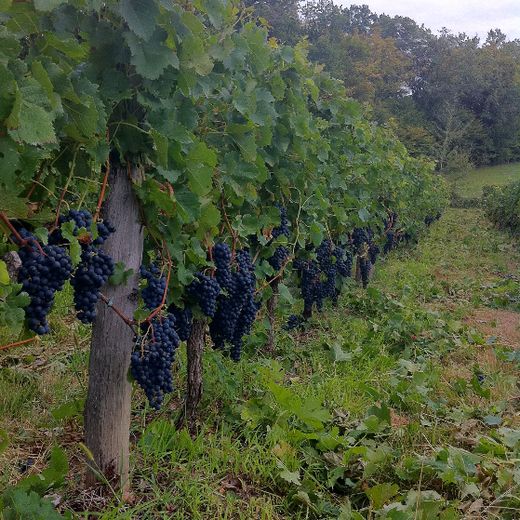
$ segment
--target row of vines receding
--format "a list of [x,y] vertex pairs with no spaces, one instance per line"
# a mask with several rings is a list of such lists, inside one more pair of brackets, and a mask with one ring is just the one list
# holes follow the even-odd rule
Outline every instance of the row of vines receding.
[[[94,324],[86,416],[86,438],[100,472],[126,477],[130,412],[128,371],[146,393],[151,405],[158,409],[172,388],[171,365],[182,340],[188,343],[188,388],[184,419],[191,419],[202,392],[201,351],[208,331],[212,345],[237,361],[257,316],[267,313],[272,330],[278,299],[295,308],[285,327],[302,327],[326,299],[336,301],[347,278],[354,277],[366,285],[376,259],[402,241],[411,241],[444,210],[447,190],[428,162],[410,157],[389,129],[371,123],[358,103],[348,98],[342,85],[307,60],[305,45],[283,46],[274,41],[248,10],[231,0],[128,0],[20,1],[0,0],[0,215],[4,238],[0,245],[0,326],[7,326],[26,343],[31,335],[51,333],[47,318],[56,292],[71,283],[78,320]],[[275,347],[271,329],[267,349]]]

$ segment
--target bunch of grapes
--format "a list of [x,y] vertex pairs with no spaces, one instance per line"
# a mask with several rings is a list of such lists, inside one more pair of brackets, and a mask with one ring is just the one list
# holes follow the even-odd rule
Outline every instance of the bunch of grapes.
[[53,305],[55,293],[62,290],[65,283],[71,276],[72,268],[72,262],[65,249],[56,245],[37,246],[37,239],[26,230],[22,228],[19,235],[25,240],[29,240],[28,244],[20,248],[18,252],[22,265],[18,273],[18,277],[22,284],[22,289],[30,296],[31,300],[26,310],[27,322],[29,329],[40,335],[50,333],[50,328],[47,321],[47,317]]
[[294,315],[290,315],[283,329],[288,331],[293,330],[299,327],[301,327],[304,321],[301,316]]
[[366,288],[368,285],[370,273],[372,265],[369,258],[365,256],[360,256],[358,259],[361,278],[363,288]]
[[135,338],[135,346],[131,358],[131,373],[135,380],[144,391],[151,406],[156,409],[160,409],[164,399],[164,395],[173,391],[173,380],[171,369],[175,356],[176,351],[180,343],[180,339],[175,329],[175,317],[170,313],[167,317],[157,317],[149,324],[143,324],[141,334]]
[[146,308],[152,310],[157,308],[161,305],[166,287],[166,278],[161,273],[161,271],[156,264],[152,264],[148,267],[143,265],[140,268],[140,276],[147,281],[146,287],[141,290],[141,295]]
[[97,231],[98,235],[96,239],[94,240],[93,244],[96,246],[102,245],[107,239],[111,234],[115,232],[115,227],[111,225],[108,221],[104,221],[97,224]]
[[217,309],[217,299],[221,291],[220,285],[217,280],[201,273],[196,273],[196,279],[187,287],[187,292],[199,305],[204,315],[213,318]]
[[74,301],[78,319],[82,322],[88,324],[94,321],[96,314],[95,308],[100,296],[100,290],[106,283],[108,279],[114,272],[114,263],[111,257],[95,247],[90,245],[82,246],[81,260],[71,280],[71,284],[74,289]]
[[384,254],[387,254],[394,249],[395,245],[395,232],[392,230],[390,230],[386,232],[386,240],[383,249]]
[[230,357],[237,362],[240,358],[243,342],[243,337],[249,333],[256,317],[259,307],[255,300],[256,278],[252,261],[249,251],[241,250],[236,253],[236,270],[232,271],[230,263],[217,266],[217,279],[219,279],[218,268],[223,268],[229,278],[225,288],[227,294],[220,294],[217,299],[217,309],[210,326],[210,334],[215,348],[224,349],[227,342],[230,346]]
[[299,270],[301,281],[301,291],[304,304],[304,317],[311,316],[314,304],[316,303],[318,309],[322,307],[322,301],[321,294],[319,289],[321,272],[318,263],[315,261],[311,260],[299,263]]
[[281,236],[290,237],[289,222],[287,213],[287,209],[283,206],[279,204],[276,204],[280,212],[280,226],[275,227],[272,231],[272,238],[275,239],[279,238]]
[[268,261],[275,271],[279,271],[285,264],[290,255],[289,249],[283,246],[278,246],[275,250],[274,254],[270,257]]
[[173,304],[171,304],[168,309],[168,311],[175,319],[175,329],[181,341],[187,341],[191,334],[192,321],[193,317],[190,307],[186,306],[185,308],[181,309]]
[[358,255],[362,251],[363,245],[370,242],[370,233],[368,229],[364,228],[355,228],[352,234],[352,241],[354,249]]
[[233,280],[231,269],[232,252],[228,245],[224,243],[217,243],[213,249],[213,256],[216,269],[216,279],[222,289],[228,290],[232,290]]
[[380,249],[378,245],[376,243],[372,242],[371,242],[369,246],[368,255],[371,264],[375,264],[380,253]]
[[318,287],[319,295],[319,300],[322,301],[327,298],[337,299],[336,282],[337,267],[335,262],[333,260],[333,255],[334,247],[331,240],[327,239],[322,242],[316,251],[316,256],[319,267],[322,273],[320,277],[321,281]]
[[115,228],[107,221],[104,221],[97,223],[97,237],[94,239],[91,232],[93,223],[93,218],[91,214],[88,210],[70,210],[66,215],[60,215],[58,222],[60,226],[52,232],[49,238],[49,244],[62,244],[66,242],[62,235],[60,227],[67,222],[74,222],[75,226],[73,233],[76,237],[78,235],[80,229],[86,229],[90,237],[89,242],[96,246],[102,245],[111,234],[115,232]]
[[340,276],[345,278],[351,276],[353,260],[353,257],[350,251],[338,246],[334,250],[334,255],[336,258],[336,264],[337,272]]

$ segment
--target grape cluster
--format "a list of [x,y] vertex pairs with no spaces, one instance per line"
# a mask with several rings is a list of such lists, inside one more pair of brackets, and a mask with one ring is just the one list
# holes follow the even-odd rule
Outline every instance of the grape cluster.
[[95,308],[100,296],[100,290],[114,271],[114,263],[111,257],[93,246],[87,245],[82,247],[81,260],[71,280],[71,284],[74,289],[74,301],[78,319],[82,322],[88,324],[94,321],[96,314]]
[[275,250],[274,254],[270,257],[268,261],[271,266],[275,271],[279,271],[285,264],[290,255],[289,249],[284,246],[278,246]]
[[372,265],[369,258],[365,256],[360,256],[358,259],[361,278],[363,288],[366,288],[368,285],[370,273]]
[[151,406],[156,409],[160,409],[164,399],[164,395],[173,391],[173,380],[171,369],[177,349],[180,343],[180,339],[175,329],[175,317],[170,314],[166,317],[157,317],[149,324],[143,324],[141,334],[135,338],[135,346],[131,358],[131,373],[135,380],[144,391]]
[[368,256],[371,263],[371,264],[375,264],[380,253],[380,249],[378,245],[373,242],[369,244]]
[[365,228],[355,228],[352,234],[352,243],[355,250],[357,254],[361,253],[365,243],[369,243],[371,239],[369,230]]
[[216,269],[216,279],[222,289],[231,290],[233,283],[233,278],[231,268],[232,252],[228,245],[224,243],[217,243],[213,249],[213,256]]
[[429,215],[425,217],[424,221],[425,225],[429,227],[430,226],[441,218],[442,214],[440,213],[438,213],[434,215]]
[[80,229],[86,229],[90,236],[90,242],[96,246],[102,245],[111,234],[115,232],[115,228],[107,221],[104,221],[97,223],[97,237],[94,239],[91,233],[93,222],[93,218],[91,214],[88,210],[71,210],[66,214],[60,216],[58,221],[60,226],[52,232],[49,238],[49,244],[62,244],[66,242],[62,235],[61,228],[60,230],[61,225],[67,222],[74,222],[75,226],[73,233],[76,237],[78,235]]
[[111,225],[108,221],[104,221],[97,224],[97,231],[98,235],[96,239],[94,240],[93,244],[97,246],[103,244],[111,234],[115,232],[115,227]]
[[288,331],[293,330],[299,327],[301,327],[304,321],[301,316],[294,315],[290,315],[283,329]]
[[152,264],[149,266],[142,265],[140,268],[140,277],[146,280],[147,284],[141,291],[141,296],[143,300],[145,307],[150,310],[153,310],[157,308],[161,305],[166,287],[166,278],[161,275],[161,271],[156,264]]
[[386,232],[386,240],[383,249],[383,254],[387,254],[394,249],[396,241],[395,240],[396,236],[394,230],[390,230]]
[[312,314],[312,310],[315,303],[319,310],[322,306],[322,301],[321,294],[319,289],[321,272],[318,263],[312,259],[308,261],[299,262],[296,265],[299,271],[302,297],[304,302],[304,317],[310,317]]
[[276,204],[280,212],[280,226],[275,227],[272,231],[272,238],[275,239],[279,238],[281,236],[285,236],[290,237],[289,223],[287,209],[283,206],[279,204]]
[[192,321],[193,317],[191,309],[187,305],[185,308],[181,309],[173,304],[171,304],[168,309],[168,311],[175,319],[175,329],[181,341],[187,341],[191,334]]
[[353,261],[353,257],[350,251],[342,247],[336,246],[334,250],[334,255],[336,259],[336,263],[337,271],[338,275],[345,278],[351,276]]
[[56,245],[43,246],[42,251],[36,246],[36,238],[23,228],[20,233],[23,239],[30,240],[29,244],[21,248],[18,252],[22,263],[18,276],[22,284],[22,290],[28,293],[31,299],[26,311],[27,322],[29,329],[40,335],[50,333],[50,328],[47,321],[47,317],[53,305],[55,293],[63,289],[64,283],[70,278],[72,270],[72,262],[65,249]]
[[333,255],[334,247],[331,240],[327,239],[322,242],[316,250],[316,257],[321,272],[320,281],[318,286],[319,296],[319,300],[322,301],[327,298],[337,299],[338,294],[336,290],[336,282],[337,266],[333,259]]
[[196,273],[196,279],[187,287],[187,292],[199,305],[204,315],[213,318],[217,309],[217,299],[221,290],[220,286],[217,280],[201,273]]
[[[255,300],[256,278],[252,261],[249,251],[240,249],[236,254],[236,269],[232,271],[230,254],[228,263],[218,262],[215,254],[215,262],[217,266],[216,278],[225,280],[224,288],[227,294],[221,293],[217,299],[217,309],[210,326],[210,334],[215,348],[224,349],[227,342],[230,346],[230,356],[235,362],[240,359],[243,342],[243,337],[249,333],[256,317],[259,307]],[[224,269],[224,274],[219,276],[219,268]]]

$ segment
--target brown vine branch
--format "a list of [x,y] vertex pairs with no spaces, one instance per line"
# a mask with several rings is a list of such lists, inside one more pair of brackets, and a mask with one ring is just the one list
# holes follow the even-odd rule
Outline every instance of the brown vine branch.
[[153,318],[159,314],[165,305],[171,276],[171,272],[172,264],[171,256],[166,246],[163,241],[163,246],[167,253],[168,257],[168,269],[165,287],[162,298],[161,303],[156,309],[152,311],[145,321],[149,323],[153,320]]
[[105,167],[105,173],[98,200],[94,217],[94,223],[98,220],[101,212],[101,208],[105,198],[107,185],[110,172],[110,162],[108,158]]
[[4,212],[0,212],[0,218],[8,228],[11,232],[15,238],[15,240],[11,239],[15,244],[22,247],[28,244],[35,244],[38,249],[43,256],[47,256],[41,247],[37,240],[30,239],[32,240],[23,239],[14,226],[13,226]]
[[222,195],[221,202],[222,209],[224,216],[225,222],[232,237],[232,261],[234,261],[236,253],[236,248],[238,240],[238,233],[233,228],[229,220],[225,207],[224,200],[223,196]]
[[37,186],[41,176],[41,171],[39,171],[36,177],[32,183],[32,184],[26,197],[29,201],[32,196]]
[[13,348],[27,344],[34,341],[38,338],[38,336],[34,336],[34,337],[24,340],[12,343],[2,346],[0,346],[0,351],[4,351]]
[[111,300],[102,293],[100,293],[100,299],[120,317],[135,333],[134,324],[134,320],[127,317],[118,307],[113,304]]
[[8,218],[5,214],[4,212],[0,212],[0,218],[8,228],[14,236],[18,242],[22,243],[27,242],[21,236],[11,223]]
[[260,287],[255,291],[255,295],[261,292],[266,288],[270,286],[275,281],[281,278],[288,264],[292,261],[294,257],[290,255],[290,258],[289,256],[281,267],[279,272],[273,277],[268,280]]

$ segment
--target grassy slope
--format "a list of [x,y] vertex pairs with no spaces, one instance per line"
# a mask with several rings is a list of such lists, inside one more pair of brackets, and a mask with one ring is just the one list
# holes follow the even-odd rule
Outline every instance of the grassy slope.
[[[57,310],[52,321],[57,335],[38,345],[13,351],[0,357],[0,423],[11,435],[12,445],[0,459],[0,485],[20,479],[19,463],[32,459],[35,471],[41,469],[53,442],[66,446],[72,467],[64,494],[64,507],[102,510],[101,519],[213,518],[338,518],[337,507],[348,513],[348,496],[366,518],[378,504],[368,501],[365,491],[379,483],[395,483],[403,497],[414,497],[408,490],[433,489],[460,513],[471,506],[485,518],[516,518],[520,504],[509,498],[518,492],[519,474],[515,486],[507,456],[487,455],[492,474],[503,474],[504,486],[499,488],[496,479],[474,474],[456,459],[462,448],[472,451],[481,436],[492,436],[497,427],[485,424],[500,421],[502,426],[520,430],[519,417],[514,407],[519,373],[514,363],[498,360],[475,321],[464,321],[476,307],[499,304],[519,311],[520,283],[506,275],[519,275],[520,254],[507,237],[489,229],[478,210],[450,210],[415,249],[396,252],[378,266],[369,296],[352,286],[335,309],[329,308],[304,332],[289,334],[281,331],[275,356],[256,355],[235,366],[210,350],[204,359],[207,377],[198,434],[193,437],[172,427],[182,394],[178,392],[160,414],[148,414],[140,393],[136,392],[132,438],[138,443],[133,452],[133,493],[124,504],[114,497],[98,502],[79,492],[81,468],[81,419],[54,419],[49,411],[85,394],[88,330],[63,316],[63,308]],[[426,463],[441,449],[451,447],[446,471],[452,471],[455,484],[445,483]],[[390,424],[366,421],[367,411],[376,401],[392,408]],[[325,432],[337,440],[323,449],[314,441],[295,437],[298,431],[317,436]],[[317,415],[331,413],[316,430],[301,418],[307,413]],[[345,457],[351,442],[366,451],[349,462]],[[510,517],[496,508],[499,494],[515,512]],[[346,468],[332,494],[328,481]],[[180,387],[185,366],[181,357],[176,368]],[[416,518],[421,506],[412,504],[408,518]],[[484,383],[471,388],[477,371]],[[289,390],[289,395],[274,395],[280,387]]]
[[480,197],[482,194],[482,188],[487,185],[497,185],[501,186],[511,182],[520,180],[520,163],[514,163],[497,166],[478,168],[473,170],[466,174],[454,178],[453,181],[456,192],[460,195],[466,197]]

